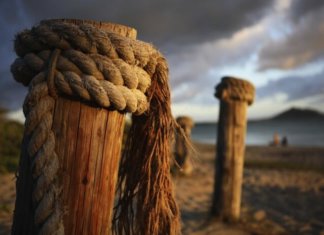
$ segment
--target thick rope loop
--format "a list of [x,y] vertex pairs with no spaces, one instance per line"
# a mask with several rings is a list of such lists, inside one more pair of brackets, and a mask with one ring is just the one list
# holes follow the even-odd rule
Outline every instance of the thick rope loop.
[[[117,110],[131,112],[138,116],[147,110],[148,104],[143,95],[151,84],[151,79],[148,73],[143,69],[137,66],[131,66],[120,59],[109,60],[109,58],[96,54],[86,55],[81,52],[74,50],[68,50],[57,56],[56,61],[56,69],[48,69],[51,73],[50,80],[50,92],[52,96],[56,96],[54,90],[65,95],[76,96],[87,101],[93,101],[98,105],[105,108],[112,106]],[[52,61],[50,51],[42,51],[37,54],[31,53],[26,54],[23,59],[19,58],[13,63],[12,68],[14,74],[17,81],[25,84],[29,84],[33,78],[32,73],[27,73],[24,71],[42,71],[46,65],[47,60]],[[70,86],[68,89],[66,86]]]
[[150,44],[144,42],[123,37],[113,33],[101,31],[94,27],[86,24],[79,26],[65,22],[51,21],[44,21],[38,26],[34,27],[30,30],[27,30],[17,35],[15,42],[15,50],[18,55],[22,57],[30,52],[39,52],[45,50],[51,50],[55,48],[63,50],[74,49],[89,54],[99,54],[111,59],[116,59],[120,58],[130,65],[137,65],[142,68],[146,67],[152,60],[161,57],[161,54]]
[[[15,47],[17,54],[21,57],[16,59],[11,68],[15,78],[18,82],[28,85],[36,74],[42,72],[47,65],[47,61],[51,58],[51,50],[60,50],[61,54],[57,56],[55,68],[49,70],[56,75],[48,77],[54,77],[54,82],[57,93],[61,93],[75,96],[88,101],[91,101],[102,107],[106,108],[111,106],[117,110],[131,112],[138,116],[147,110],[143,107],[148,107],[148,103],[143,100],[144,96],[139,94],[141,91],[144,95],[151,84],[151,77],[155,71],[157,63],[157,58],[161,57],[160,53],[149,44],[120,36],[114,33],[106,32],[99,30],[92,26],[87,24],[80,26],[65,22],[49,21],[45,21],[30,30],[26,30],[16,36]],[[61,81],[56,81],[63,77],[56,73],[70,74],[66,72],[72,72],[78,75],[82,81],[78,81],[77,84],[83,84],[83,88],[89,90],[86,92],[79,92],[81,90],[70,87],[70,89],[60,87]],[[105,80],[110,82],[109,85],[103,85],[101,82],[97,83],[92,79],[88,79],[90,75],[99,81]],[[121,101],[120,91],[125,100]],[[49,92],[54,96],[52,87]],[[128,87],[128,91],[120,86]],[[117,89],[119,92],[109,93]],[[65,93],[68,90],[73,92]],[[92,90],[91,85],[95,86]],[[113,86],[117,88],[110,88]],[[118,93],[117,97],[114,96]]]

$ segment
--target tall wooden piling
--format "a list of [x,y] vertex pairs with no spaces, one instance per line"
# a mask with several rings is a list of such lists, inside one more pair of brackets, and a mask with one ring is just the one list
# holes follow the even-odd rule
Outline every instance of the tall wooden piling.
[[[17,183],[17,197],[12,234],[36,234],[43,231],[50,231],[35,226],[35,220],[48,220],[57,216],[62,218],[62,222],[53,222],[59,231],[68,234],[108,234],[111,228],[112,213],[120,154],[124,123],[124,114],[118,111],[111,111],[100,108],[93,103],[84,104],[79,100],[72,100],[65,97],[59,97],[53,101],[53,115],[52,126],[48,126],[53,132],[55,140],[55,152],[58,157],[59,167],[61,175],[61,179],[52,179],[59,185],[54,189],[49,188],[44,190],[60,190],[53,195],[51,200],[60,200],[60,204],[64,207],[64,212],[60,215],[50,216],[49,208],[42,210],[49,210],[41,218],[35,219],[34,209],[37,203],[32,199],[34,184],[31,170],[33,162],[27,148],[23,148]],[[59,20],[57,21],[72,23],[76,25],[92,25],[102,30],[106,30],[124,36],[136,38],[136,30],[122,25],[89,21],[69,20]],[[33,136],[25,132],[25,142]],[[48,166],[44,163],[43,167],[50,171],[53,166]],[[53,205],[45,205],[50,207],[59,206],[52,202],[45,202]],[[41,203],[46,199],[39,199]],[[61,198],[55,198],[58,194]],[[55,178],[60,176],[56,174]]]
[[[112,227],[112,216],[124,125],[124,114],[129,111],[140,120],[135,126],[134,138],[139,138],[144,141],[142,130],[151,132],[153,137],[157,136],[156,131],[167,130],[152,141],[139,142],[141,152],[130,152],[129,155],[140,155],[141,164],[147,164],[156,170],[162,169],[158,179],[151,179],[162,183],[165,187],[165,194],[152,190],[143,190],[152,192],[151,198],[158,196],[164,198],[163,208],[155,201],[142,202],[143,211],[136,210],[141,214],[136,222],[125,223],[121,220],[133,220],[133,215],[126,210],[121,219],[120,228],[117,232],[121,234],[126,230],[142,229],[145,235],[156,229],[163,231],[179,231],[178,210],[173,198],[169,173],[169,156],[168,145],[173,121],[170,108],[170,97],[167,83],[168,71],[165,59],[153,46],[136,40],[136,30],[122,25],[100,22],[80,20],[62,20],[44,20],[38,25],[17,35],[15,42],[15,50],[18,56],[11,68],[15,80],[29,87],[29,91],[24,103],[24,112],[26,117],[25,130],[17,182],[17,193],[12,234],[110,234]],[[140,171],[137,171],[138,176],[130,187],[136,184],[150,188]],[[119,205],[123,208],[117,212],[124,213],[124,208],[133,207],[132,199],[126,201],[130,204],[125,205],[122,194]],[[138,160],[125,155],[125,161],[134,165]],[[148,119],[153,123],[160,117],[165,118],[152,128]],[[144,216],[152,218],[151,223],[140,223]],[[128,177],[130,169],[122,172],[123,179]],[[155,106],[152,112],[148,111],[151,101]],[[126,195],[135,195],[135,193],[128,194],[128,186],[119,188],[127,191]],[[163,147],[163,151],[156,147],[155,141]],[[148,216],[158,212],[160,217]],[[144,161],[147,154],[150,162]],[[154,176],[148,173],[147,178]],[[149,126],[145,130],[142,125]],[[151,83],[155,85],[150,89]]]
[[224,77],[221,82],[216,88],[215,96],[220,100],[220,107],[218,127],[217,154],[215,169],[216,170],[214,184],[214,190],[212,207],[211,211],[212,215],[226,221],[235,221],[239,219],[240,215],[241,194],[243,171],[245,147],[246,123],[246,118],[247,106],[252,104],[254,97],[254,86],[250,83],[244,80],[231,77]]

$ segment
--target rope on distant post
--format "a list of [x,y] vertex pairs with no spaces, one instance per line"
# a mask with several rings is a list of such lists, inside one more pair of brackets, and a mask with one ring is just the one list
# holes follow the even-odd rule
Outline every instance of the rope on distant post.
[[215,97],[216,97],[223,100],[232,100],[245,101],[250,105],[253,103],[255,94],[255,89],[253,85],[249,82],[245,80],[232,77],[223,77],[221,83],[220,83],[216,86],[215,93]]
[[[17,81],[29,86],[29,91],[24,104],[26,134],[29,136],[28,153],[32,160],[32,170],[34,185],[32,198],[35,205],[34,214],[34,220],[40,234],[63,234],[64,230],[62,221],[64,210],[60,202],[61,190],[59,183],[62,174],[59,164],[59,158],[55,152],[55,136],[52,130],[53,110],[57,96],[67,96],[77,98],[83,101],[92,103],[100,107],[134,113],[134,123],[130,132],[127,149],[122,159],[119,186],[120,197],[115,214],[115,225],[114,229],[117,234],[130,234],[132,230],[136,234],[179,234],[179,211],[174,199],[169,171],[170,165],[169,142],[175,123],[171,115],[170,104],[170,96],[168,82],[168,67],[165,59],[152,45],[104,31],[98,29],[89,24],[78,25],[67,22],[52,21],[44,21],[30,30],[26,30],[16,36],[15,45],[16,52],[19,56],[10,68]],[[125,188],[121,188],[125,182]],[[134,213],[134,202],[136,209]]]

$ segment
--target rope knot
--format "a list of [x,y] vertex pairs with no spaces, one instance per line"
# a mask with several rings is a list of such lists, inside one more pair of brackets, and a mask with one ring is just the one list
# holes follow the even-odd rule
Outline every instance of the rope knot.
[[223,77],[221,81],[215,88],[215,97],[216,97],[223,100],[234,100],[243,102],[247,102],[250,106],[253,103],[254,99],[255,89],[253,85],[249,82],[245,80],[237,78],[231,77]]

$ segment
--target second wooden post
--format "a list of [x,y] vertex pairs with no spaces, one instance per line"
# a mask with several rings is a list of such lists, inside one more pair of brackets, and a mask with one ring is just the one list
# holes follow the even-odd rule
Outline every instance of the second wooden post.
[[[175,153],[176,169],[180,168],[180,173],[184,175],[189,175],[191,174],[193,170],[193,166],[191,162],[191,151],[186,140],[185,140],[184,136],[178,134],[176,135],[175,148]],[[189,141],[191,138],[191,131],[194,126],[194,122],[190,117],[186,116],[178,116],[176,120],[177,122],[183,130],[186,137]]]
[[250,83],[244,80],[231,77],[224,77],[221,82],[216,88],[215,96],[220,99],[220,107],[218,127],[217,149],[216,168],[213,200],[211,214],[226,221],[235,221],[239,219],[240,215],[241,194],[243,171],[245,146],[246,124],[246,118],[247,106],[252,104],[254,97],[254,86]]

